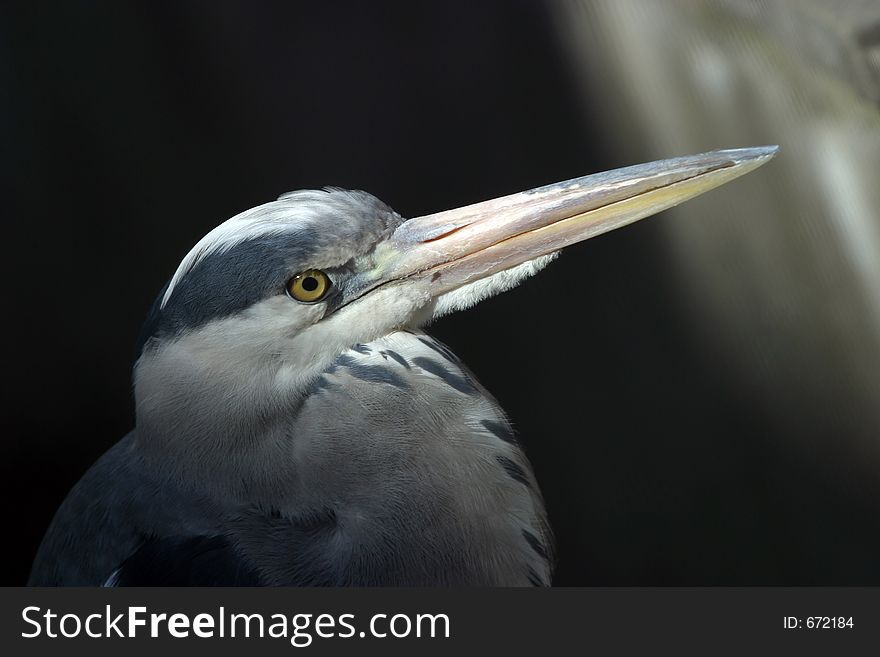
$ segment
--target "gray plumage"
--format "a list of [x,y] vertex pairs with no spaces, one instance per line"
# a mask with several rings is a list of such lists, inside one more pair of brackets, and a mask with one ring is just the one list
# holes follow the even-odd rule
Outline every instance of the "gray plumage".
[[506,439],[511,430],[497,404],[465,370],[444,360],[444,367],[474,387],[464,395],[442,378],[412,363],[419,359],[439,364],[425,334],[396,332],[381,339],[344,353],[320,375],[325,384],[261,427],[258,438],[238,456],[223,445],[210,445],[198,458],[204,471],[196,477],[187,468],[170,468],[165,450],[158,452],[140,443],[133,431],[97,463],[66,500],[34,566],[33,584],[95,585],[103,583],[150,537],[224,536],[243,564],[258,572],[261,583],[303,585],[382,585],[525,584],[550,582],[550,540],[536,481],[509,477],[499,456],[530,472],[522,451]]

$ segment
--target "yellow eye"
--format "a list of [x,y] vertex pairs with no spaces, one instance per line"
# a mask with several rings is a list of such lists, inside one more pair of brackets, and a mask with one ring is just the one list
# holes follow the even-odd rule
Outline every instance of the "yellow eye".
[[287,290],[290,296],[296,300],[301,302],[310,303],[319,301],[325,297],[331,286],[331,282],[329,278],[323,271],[315,269],[310,269],[296,275],[287,282]]

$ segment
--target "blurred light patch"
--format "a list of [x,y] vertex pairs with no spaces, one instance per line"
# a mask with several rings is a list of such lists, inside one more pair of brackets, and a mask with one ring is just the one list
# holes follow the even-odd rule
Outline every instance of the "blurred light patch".
[[782,145],[779,157],[757,174],[670,211],[676,216],[661,222],[668,265],[673,269],[694,336],[709,357],[723,363],[735,385],[779,425],[778,437],[812,452],[851,452],[853,467],[875,470],[880,460],[880,87],[880,2],[820,0],[739,1],[735,0],[599,0],[558,4],[559,27],[587,106],[599,108],[611,151],[625,164],[713,149],[771,143]]

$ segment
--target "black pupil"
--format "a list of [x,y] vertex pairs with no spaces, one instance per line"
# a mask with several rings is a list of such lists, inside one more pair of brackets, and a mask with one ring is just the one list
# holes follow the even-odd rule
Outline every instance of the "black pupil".
[[312,276],[308,276],[303,279],[302,283],[302,287],[305,291],[310,292],[314,291],[318,288],[319,284],[318,280]]

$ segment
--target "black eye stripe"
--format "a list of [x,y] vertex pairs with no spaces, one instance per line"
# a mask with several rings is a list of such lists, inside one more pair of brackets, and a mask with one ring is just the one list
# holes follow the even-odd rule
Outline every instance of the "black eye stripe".
[[159,305],[165,294],[166,285],[150,312],[140,335],[136,352],[138,357],[150,338],[172,338],[186,331],[196,330],[208,322],[231,316],[264,299],[279,294],[279,274],[289,272],[290,263],[307,263],[315,258],[314,241],[310,231],[303,231],[299,240],[292,241],[289,237],[277,237],[267,236],[246,240],[225,251],[215,251],[198,262],[178,281],[166,306]]

